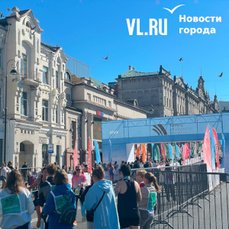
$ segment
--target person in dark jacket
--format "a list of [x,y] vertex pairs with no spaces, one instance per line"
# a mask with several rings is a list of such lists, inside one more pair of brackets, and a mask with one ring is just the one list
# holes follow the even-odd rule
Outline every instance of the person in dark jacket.
[[43,214],[48,215],[49,215],[49,220],[48,218],[49,225],[49,229],[71,229],[73,228],[73,224],[63,224],[59,223],[59,218],[60,214],[57,213],[57,211],[56,207],[59,205],[55,203],[55,197],[63,195],[71,195],[71,201],[74,205],[76,208],[76,199],[75,195],[71,190],[71,186],[69,183],[67,173],[63,170],[58,170],[60,171],[56,171],[54,178],[55,189],[50,193],[48,197],[45,205],[43,209]]
[[[46,168],[46,172],[47,174],[46,178],[47,178],[45,182],[41,184],[40,183],[39,194],[39,204],[42,208],[43,207],[48,197],[48,196],[54,187],[54,180],[53,180],[55,172],[56,172],[57,168],[54,164],[48,164]],[[48,222],[45,221],[45,229],[49,229]]]
[[[91,211],[86,211],[86,212],[87,228],[90,229],[88,228],[93,228],[93,215]],[[86,187],[85,189],[80,196],[80,200],[83,206],[85,199],[85,197],[89,190],[93,185],[93,179],[91,179],[91,185],[87,186]]]

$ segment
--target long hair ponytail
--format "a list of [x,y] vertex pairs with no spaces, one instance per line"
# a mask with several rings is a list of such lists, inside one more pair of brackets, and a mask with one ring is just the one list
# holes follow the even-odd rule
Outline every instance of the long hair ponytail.
[[149,181],[150,185],[152,182],[153,184],[159,194],[160,192],[160,188],[157,182],[157,178],[150,172],[148,172],[145,174],[145,178]]

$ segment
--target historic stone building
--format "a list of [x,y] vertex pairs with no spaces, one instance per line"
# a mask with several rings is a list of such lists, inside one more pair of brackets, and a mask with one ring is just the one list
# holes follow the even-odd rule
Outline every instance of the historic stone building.
[[[41,42],[41,35],[43,31],[39,25],[39,21],[34,17],[33,13],[30,9],[21,11],[16,7],[12,8],[10,16],[0,19],[0,162],[3,160],[7,161],[12,160],[14,167],[21,167],[25,160],[31,167],[39,167],[50,162],[57,162],[60,166],[65,165],[73,167],[72,154],[76,139],[78,139],[79,161],[87,161],[88,139],[90,137],[93,151],[93,140],[97,141],[101,149],[101,121],[108,120],[130,118],[145,118],[147,115],[147,111],[119,100],[114,95],[114,91],[107,86],[95,79],[90,78],[89,72],[87,67],[77,75],[68,67],[75,63],[73,59],[65,54],[60,46],[54,47]],[[73,68],[80,70],[87,65],[77,62],[77,66]],[[5,108],[7,108],[7,127],[5,132],[4,122],[5,114]],[[4,150],[4,143],[6,139],[6,150]],[[18,74],[12,75],[12,71]],[[81,72],[87,72],[86,76]]]
[[[61,165],[64,163],[64,154],[66,138],[64,106],[66,106],[66,100],[64,90],[64,82],[65,64],[67,60],[62,48],[58,47],[52,47],[41,43],[41,33],[44,31],[39,27],[39,22],[34,16],[31,10],[24,10],[20,11],[17,7],[14,7],[10,16],[0,20],[0,109],[1,113],[0,132],[0,151],[1,155],[7,155],[4,159],[6,161],[12,160],[15,167],[20,167],[26,160],[29,166],[35,167],[55,161]],[[3,121],[5,107],[8,107],[6,141],[6,152],[3,152],[3,136],[4,129]],[[53,143],[54,154],[48,154],[48,144]],[[10,74],[12,69],[16,70],[17,74],[16,78]],[[6,92],[8,100],[6,105],[4,101]],[[8,91],[4,86],[7,80]]]
[[129,66],[129,70],[123,74],[119,75],[116,83],[112,83],[108,84],[115,89],[115,93],[118,98],[124,101],[131,102],[135,100],[139,106],[150,112],[149,117],[160,117],[181,115],[202,114],[219,112],[217,97],[214,97],[214,101],[210,101],[209,95],[206,91],[204,85],[204,80],[202,76],[199,77],[197,88],[194,90],[185,83],[182,77],[176,77],[175,75],[173,80],[169,71],[166,71],[161,65],[158,72],[152,72],[146,73],[142,72],[138,72],[131,66]]
[[110,88],[106,85],[93,78],[87,78],[85,77],[79,78],[69,73],[65,78],[65,89],[66,97],[68,98],[66,110],[66,128],[68,132],[66,146],[66,166],[73,168],[73,155],[75,144],[75,139],[78,139],[78,158],[81,163],[88,161],[88,151],[89,137],[91,142],[92,156],[92,162],[95,158],[94,151],[94,140],[96,140],[99,146],[102,159],[102,133],[101,122],[111,120],[123,119],[146,118],[148,112],[138,107],[122,101],[116,98],[114,94],[114,90]]

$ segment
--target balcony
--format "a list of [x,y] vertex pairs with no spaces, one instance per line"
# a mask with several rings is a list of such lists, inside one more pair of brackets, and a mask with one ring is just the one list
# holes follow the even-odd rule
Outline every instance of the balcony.
[[29,71],[27,72],[22,72],[21,75],[21,79],[22,79],[24,84],[26,84],[30,86],[38,87],[41,82],[41,73],[39,72],[33,71]]

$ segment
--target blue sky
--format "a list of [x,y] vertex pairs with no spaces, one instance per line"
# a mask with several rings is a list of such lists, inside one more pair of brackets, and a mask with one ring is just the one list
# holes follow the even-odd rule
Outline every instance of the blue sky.
[[[218,95],[218,100],[229,101],[229,73],[228,69],[229,61],[229,0],[68,0],[64,1],[56,0],[1,0],[0,11],[7,15],[7,9],[16,6],[21,10],[27,9],[31,8],[35,16],[40,22],[40,26],[44,31],[42,35],[42,40],[50,45],[58,45],[62,47],[65,53],[82,62],[90,66],[90,70],[91,76],[105,83],[112,82],[118,75],[127,71],[130,64],[138,71],[145,72],[154,72],[159,70],[160,64],[167,70],[171,72],[173,78],[174,75],[180,76],[183,68],[183,80],[195,89],[201,72],[205,81],[205,88],[210,94],[212,100],[215,93]],[[130,36],[127,29],[126,18],[139,18],[141,31],[146,32],[149,26],[149,18],[162,19],[167,18],[168,22],[168,32],[166,36],[159,35],[147,36],[137,36],[134,30],[134,35]],[[222,16],[222,22],[200,23],[179,23],[179,15],[185,15],[190,16]],[[197,34],[192,35],[186,34],[179,34],[179,28],[215,28],[217,33],[209,35]],[[180,4],[185,4],[177,9],[172,14],[163,8],[164,7],[171,9]],[[101,58],[106,56],[109,55],[109,60],[107,61]],[[216,76],[223,72],[222,79]],[[178,61],[180,57],[183,57],[183,62]]]

